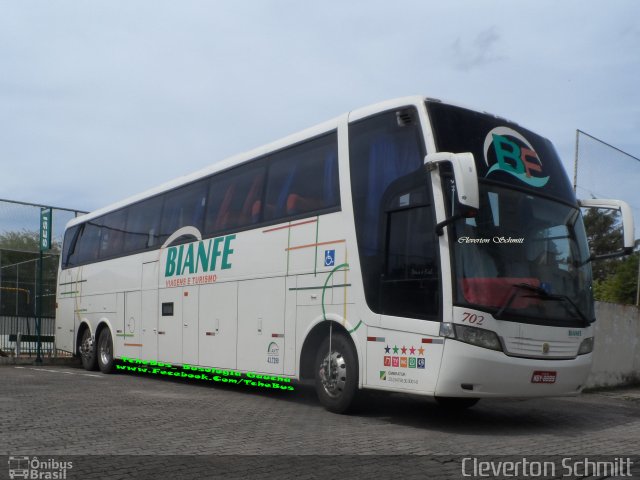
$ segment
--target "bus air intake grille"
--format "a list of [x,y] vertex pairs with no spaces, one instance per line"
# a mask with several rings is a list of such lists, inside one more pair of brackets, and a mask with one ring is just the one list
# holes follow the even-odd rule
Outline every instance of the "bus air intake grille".
[[543,340],[521,337],[503,337],[505,351],[508,355],[529,358],[558,359],[564,359],[575,358],[579,347],[579,343],[575,342],[552,340]]

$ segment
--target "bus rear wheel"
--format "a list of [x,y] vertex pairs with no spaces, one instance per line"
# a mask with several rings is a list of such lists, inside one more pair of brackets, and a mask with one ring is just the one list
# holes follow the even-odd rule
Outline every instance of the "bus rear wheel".
[[343,334],[334,334],[331,340],[331,352],[329,352],[329,336],[322,342],[316,356],[315,388],[321,404],[328,410],[335,413],[346,413],[352,406],[357,393],[358,379],[358,367],[356,353],[349,338]]
[[81,339],[79,351],[81,357],[82,363],[84,369],[90,371],[94,371],[98,369],[98,367],[95,342],[91,339],[91,332],[89,328],[85,328]]
[[100,333],[97,348],[97,357],[99,369],[102,373],[109,374],[113,372],[115,363],[113,355],[113,342],[109,328],[104,328]]

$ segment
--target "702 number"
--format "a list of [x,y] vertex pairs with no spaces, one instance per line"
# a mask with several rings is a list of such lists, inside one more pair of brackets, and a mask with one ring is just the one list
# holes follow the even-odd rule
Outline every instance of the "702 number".
[[467,312],[463,312],[463,317],[462,322],[466,322],[470,324],[481,325],[482,325],[484,320],[484,316],[471,313]]

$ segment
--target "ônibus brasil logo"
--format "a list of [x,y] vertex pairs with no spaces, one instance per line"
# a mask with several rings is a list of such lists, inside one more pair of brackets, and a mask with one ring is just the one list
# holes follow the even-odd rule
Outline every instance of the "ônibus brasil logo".
[[542,176],[543,172],[542,163],[538,155],[530,143],[519,133],[507,127],[496,127],[489,132],[485,138],[484,147],[485,162],[489,168],[486,177],[497,171],[504,172],[533,187],[543,187],[549,180],[550,176]]
[[[216,282],[217,276],[211,272],[219,270],[226,270],[231,268],[230,256],[234,253],[231,243],[237,235],[230,235],[203,240],[201,234],[196,227],[185,227],[178,230],[167,239],[163,246],[163,250],[166,250],[166,258],[164,272],[168,287]],[[173,246],[167,246],[182,236],[194,236],[197,242]]]

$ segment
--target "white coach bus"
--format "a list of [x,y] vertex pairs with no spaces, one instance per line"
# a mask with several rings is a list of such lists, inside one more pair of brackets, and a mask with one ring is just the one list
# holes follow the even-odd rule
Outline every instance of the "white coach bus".
[[594,338],[590,256],[580,206],[602,206],[619,210],[624,220],[625,250],[633,246],[633,224],[626,203],[608,200],[579,203],[551,142],[505,119],[423,97],[409,97],[374,105],[348,114],[69,222],[65,233],[57,293],[57,347],[81,356],[84,367],[110,373],[118,359],[123,357],[185,365],[220,368],[314,381],[320,402],[331,411],[346,412],[360,388],[404,392],[434,397],[446,406],[467,407],[484,397],[573,395],[581,391],[590,368]]

